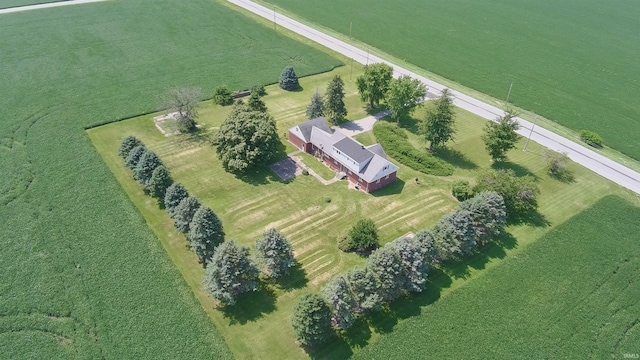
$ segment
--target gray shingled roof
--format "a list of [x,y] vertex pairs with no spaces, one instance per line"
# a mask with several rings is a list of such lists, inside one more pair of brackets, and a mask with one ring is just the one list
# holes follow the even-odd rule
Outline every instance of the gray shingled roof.
[[297,125],[301,131],[304,138],[305,142],[309,142],[311,138],[311,132],[314,127],[318,128],[332,135],[333,131],[328,125],[327,121],[324,117],[320,117],[311,120],[302,124]]
[[334,144],[334,147],[342,152],[358,163],[362,163],[367,160],[371,158],[374,154],[356,141],[349,137],[345,137],[345,138],[341,140]]

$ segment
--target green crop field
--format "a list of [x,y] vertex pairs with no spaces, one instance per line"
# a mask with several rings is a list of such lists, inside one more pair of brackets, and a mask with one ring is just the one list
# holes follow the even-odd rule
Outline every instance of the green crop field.
[[272,31],[214,1],[140,0],[117,1],[0,15],[0,187],[0,261],[2,265],[0,291],[0,357],[10,359],[33,358],[46,359],[69,358],[153,359],[228,358],[232,355],[191,290],[142,217],[95,150],[84,129],[160,108],[159,95],[175,86],[201,86],[206,94],[223,82],[233,89],[245,89],[256,83],[275,83],[285,65],[293,64],[301,75],[326,71],[341,63],[336,58]]
[[[88,133],[96,148],[156,234],[235,355],[241,358],[305,358],[304,352],[295,344],[289,322],[295,298],[308,289],[316,292],[334,275],[365,261],[355,255],[338,252],[336,237],[362,216],[372,218],[379,227],[382,241],[387,242],[409,231],[418,231],[434,224],[445,213],[452,211],[456,203],[449,193],[449,183],[455,179],[472,179],[479,169],[492,166],[478,135],[486,121],[459,109],[458,136],[450,151],[440,154],[456,168],[452,177],[427,176],[400,165],[399,182],[377,194],[368,195],[348,189],[344,181],[325,186],[311,176],[301,176],[288,183],[281,182],[270,171],[261,171],[241,179],[224,172],[208,139],[214,133],[230,110],[207,103],[202,105],[200,121],[206,131],[196,136],[163,137],[153,125],[153,114],[91,129]],[[274,226],[291,239],[302,270],[282,284],[270,284],[261,292],[249,294],[232,310],[220,310],[202,289],[202,267],[188,249],[184,236],[177,233],[166,213],[158,208],[155,201],[145,195],[117,154],[120,142],[126,135],[135,135],[160,156],[172,172],[173,177],[220,216],[228,237],[251,247],[264,229]],[[509,153],[510,162],[502,165],[514,169],[519,175],[530,173],[538,178],[542,191],[540,198],[540,219],[530,225],[512,225],[501,246],[487,248],[466,262],[432,271],[430,286],[424,294],[399,303],[392,311],[373,316],[370,322],[361,322],[340,339],[329,344],[314,356],[322,358],[345,358],[376,342],[406,317],[418,322],[429,321],[427,317],[417,316],[439,298],[454,294],[456,289],[481,277],[488,268],[498,267],[508,257],[526,253],[526,248],[550,230],[610,193],[629,198],[629,193],[583,168],[573,165],[574,183],[563,183],[546,176],[542,147],[531,143],[527,152],[522,152],[523,138],[516,149]],[[305,120],[305,107],[316,88],[323,89],[334,74],[340,74],[345,81],[350,120],[366,117],[356,92],[354,81],[349,81],[349,68],[343,67],[329,73],[301,79],[304,92],[287,93],[274,86],[267,87],[268,95],[263,99],[278,122],[278,131],[289,152],[296,150],[284,137],[288,128]],[[407,119],[402,124],[414,146],[424,149],[424,145],[415,134],[416,120]],[[323,166],[310,157],[303,157],[313,170]],[[357,136],[369,144],[376,140],[370,132]],[[362,71],[358,67],[354,72],[353,80]],[[415,117],[425,114],[422,108]]]
[[0,3],[0,9],[7,8],[22,6],[32,5],[36,4],[40,4],[56,2],[67,1],[68,0],[1,0]]
[[354,38],[439,75],[504,101],[512,82],[514,87],[509,100],[517,106],[533,111],[577,131],[587,129],[595,131],[604,137],[606,144],[638,160],[640,156],[636,135],[640,130],[640,104],[636,96],[640,91],[640,36],[640,7],[633,1],[618,0],[607,2],[591,0],[577,2],[564,0],[543,3],[533,0],[509,2],[493,0],[374,1],[359,0],[341,1],[327,1],[267,0],[298,15],[348,36],[351,24]]
[[627,353],[637,357],[640,350],[640,285],[637,280],[640,269],[640,245],[638,241],[640,209],[615,195],[599,201],[590,208],[547,234],[519,255],[510,257],[502,264],[430,307],[423,309],[419,317],[413,317],[399,325],[388,335],[383,336],[379,343],[367,348],[355,357],[365,359],[396,359],[421,358],[426,355],[431,358],[564,358],[623,359]]

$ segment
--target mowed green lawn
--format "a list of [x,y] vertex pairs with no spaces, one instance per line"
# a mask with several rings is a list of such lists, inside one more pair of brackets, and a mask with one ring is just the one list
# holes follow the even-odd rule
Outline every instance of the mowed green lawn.
[[39,4],[58,2],[65,1],[69,1],[67,0],[0,0],[0,9],[15,7]]
[[564,358],[623,359],[627,353],[637,357],[640,340],[640,285],[637,280],[640,269],[640,245],[637,240],[640,229],[640,208],[616,196],[609,196],[550,232],[520,254],[510,257],[497,267],[430,307],[422,309],[420,316],[408,319],[374,345],[357,354],[356,358],[371,359],[444,358]]
[[[312,176],[301,176],[288,183],[281,182],[269,170],[238,178],[223,171],[209,140],[231,109],[203,103],[200,122],[206,130],[197,136],[164,137],[155,128],[152,120],[153,114],[92,129],[88,133],[96,148],[157,235],[235,355],[244,358],[305,358],[305,354],[295,343],[289,323],[295,298],[305,290],[317,291],[334,275],[364,262],[362,258],[337,251],[336,238],[360,217],[371,217],[379,227],[382,243],[387,242],[409,231],[418,231],[431,226],[444,214],[452,211],[457,204],[448,191],[451,181],[459,178],[472,180],[479,169],[492,166],[479,137],[485,121],[465,111],[458,110],[458,136],[450,151],[441,155],[456,166],[455,175],[446,178],[427,176],[400,165],[400,182],[372,196],[349,189],[343,181],[326,187]],[[281,284],[272,284],[258,293],[249,294],[231,311],[221,311],[202,289],[202,268],[187,248],[186,238],[175,231],[171,220],[164,211],[158,209],[154,200],[146,196],[116,153],[121,140],[129,134],[137,136],[163,159],[176,179],[218,214],[223,222],[227,236],[251,247],[266,228],[276,227],[292,240],[302,270]],[[313,356],[332,358],[342,358],[358,352],[407,318],[428,322],[420,313],[440,297],[444,297],[484,274],[486,269],[499,266],[506,257],[526,253],[527,247],[557,225],[587,208],[608,193],[630,198],[628,193],[585,169],[572,164],[576,182],[564,183],[549,178],[544,171],[543,148],[531,142],[527,152],[523,152],[524,138],[515,149],[508,154],[511,162],[501,165],[516,170],[520,175],[532,174],[538,178],[542,191],[540,198],[540,218],[530,225],[513,225],[499,246],[490,247],[463,263],[451,264],[433,270],[429,287],[424,294],[399,303],[391,311],[375,315],[367,322],[360,322],[340,340],[333,341]],[[290,127],[305,120],[304,110],[315,88],[323,89],[334,74],[340,74],[345,80],[351,120],[366,116],[356,94],[354,81],[348,81],[349,69],[345,67],[326,74],[301,79],[304,92],[289,93],[270,85],[265,101],[278,123],[278,131],[289,152],[297,150],[286,142],[286,131]],[[425,146],[414,133],[417,121],[408,119],[401,124],[409,133],[411,142],[421,149]],[[366,133],[357,137],[372,144],[375,140],[372,134]],[[424,116],[422,108],[415,117]]]
[[326,71],[340,64],[339,60],[260,25],[218,3],[211,1],[119,1],[0,15],[0,195],[0,261],[2,265],[0,291],[0,357],[12,359],[31,358],[137,359],[228,358],[232,355],[190,289],[138,211],[94,149],[84,128],[159,109],[161,93],[178,86],[200,86],[207,95],[215,86],[225,83],[233,89],[245,89],[256,83],[275,83],[285,65],[292,64],[301,75]]
[[327,1],[267,0],[298,15],[348,36],[352,24],[352,37],[429,71],[504,101],[511,83],[515,84],[509,100],[517,106],[531,110],[574,130],[591,129],[603,136],[606,144],[638,160],[640,152],[635,135],[640,131],[640,104],[636,96],[640,91],[640,36],[640,7],[633,1],[618,0],[606,2],[591,0],[577,2],[565,0],[546,2],[531,0],[508,2],[494,0],[372,1],[361,0]]

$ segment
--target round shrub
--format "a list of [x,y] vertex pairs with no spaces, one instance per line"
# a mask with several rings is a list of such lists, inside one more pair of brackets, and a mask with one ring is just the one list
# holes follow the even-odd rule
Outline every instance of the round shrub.
[[300,89],[300,85],[296,74],[292,66],[287,66],[283,71],[280,77],[279,84],[280,88],[289,91],[294,91]]
[[580,132],[580,136],[581,140],[591,146],[596,147],[602,147],[603,143],[603,138],[602,140],[601,136],[594,132],[587,130],[583,130]]
[[451,187],[452,195],[458,199],[459,201],[463,201],[468,199],[472,197],[472,190],[468,181],[462,180],[457,180],[452,183]]
[[218,105],[224,106],[233,104],[233,94],[226,86],[222,85],[215,88],[213,96],[213,102]]

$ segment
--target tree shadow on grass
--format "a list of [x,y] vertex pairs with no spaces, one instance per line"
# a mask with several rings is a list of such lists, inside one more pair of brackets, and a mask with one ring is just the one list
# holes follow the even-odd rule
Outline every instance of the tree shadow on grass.
[[495,162],[490,166],[496,170],[513,170],[517,177],[520,177],[528,175],[538,179],[537,175],[536,175],[527,168],[515,163],[509,162]]
[[517,225],[527,225],[535,227],[547,227],[551,225],[551,222],[542,214],[537,211],[534,210],[519,214],[513,214],[509,216],[507,220],[508,224]]
[[388,120],[391,122],[396,123],[400,126],[398,127],[405,129],[410,132],[414,134],[418,134],[419,130],[419,125],[420,121],[419,120],[409,116],[404,116],[399,119],[399,122],[395,121],[392,119]]
[[510,233],[503,231],[500,235],[487,244],[478,248],[476,252],[472,255],[464,258],[458,261],[448,261],[443,264],[444,271],[452,277],[456,279],[466,279],[470,274],[470,270],[471,268],[479,270],[484,269],[489,261],[494,258],[503,259],[507,256],[505,249],[514,249],[517,245],[517,239]]
[[371,193],[374,197],[389,196],[389,195],[400,194],[403,190],[405,183],[403,180],[399,179],[398,178],[395,182]]
[[369,324],[366,317],[361,317],[355,321],[351,328],[345,331],[339,331],[330,339],[324,344],[316,348],[310,348],[304,349],[312,359],[349,359],[353,354],[353,349],[357,349],[362,348],[368,344],[372,334]]
[[261,283],[257,291],[241,295],[234,306],[225,306],[220,309],[225,319],[229,319],[231,325],[236,324],[245,324],[248,322],[255,321],[263,316],[276,310],[276,297],[273,290]]
[[306,277],[306,271],[302,268],[300,263],[290,269],[290,274],[286,276],[276,279],[264,279],[265,283],[276,287],[286,292],[289,291],[303,288],[307,286],[308,280]]
[[452,149],[445,147],[439,148],[434,151],[434,155],[442,159],[455,167],[462,168],[460,169],[474,170],[478,168],[477,164],[468,159],[463,153],[457,150]]

